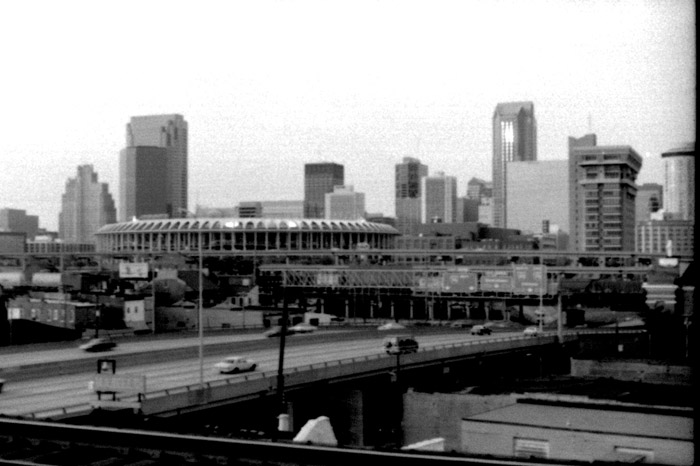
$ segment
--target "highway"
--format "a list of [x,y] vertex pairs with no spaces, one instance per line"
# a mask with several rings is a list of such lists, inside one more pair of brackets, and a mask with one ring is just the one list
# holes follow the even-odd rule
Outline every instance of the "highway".
[[[82,404],[87,405],[98,398],[89,387],[89,383],[96,371],[56,376],[52,375],[50,365],[45,375],[25,380],[8,381],[0,394],[0,414],[11,415],[25,415]],[[198,384],[200,380],[199,358],[172,359],[159,362],[142,364],[119,370],[119,359],[145,350],[168,349],[174,350],[185,345],[198,345],[198,339],[186,338],[121,344],[116,350],[102,353],[102,357],[117,359],[117,375],[146,375],[147,392]],[[329,339],[320,340],[309,335],[295,335],[288,339],[296,344],[285,347],[285,369],[342,359],[364,357],[383,353],[382,341],[386,334],[374,331],[357,332],[357,339],[332,340],[338,330],[319,330],[315,334],[327,334]],[[233,337],[229,336],[206,337],[207,344],[231,342],[231,355],[240,354],[254,359],[258,365],[257,372],[268,372],[274,376],[278,363],[278,339],[265,339],[260,335],[245,335]],[[23,364],[33,361],[40,362],[55,361],[57,365],[75,358],[95,358],[95,354],[80,353],[76,348],[32,353],[3,355],[2,365],[6,366],[19,361]],[[520,332],[497,333],[491,336],[470,336],[466,330],[455,330],[455,332],[420,335],[416,336],[421,348],[495,338],[521,335]],[[219,374],[212,366],[223,358],[223,354],[208,355],[205,346],[204,369],[204,382],[227,378],[244,382],[247,374],[231,375]],[[237,344],[257,340],[267,344],[244,352],[236,351]],[[301,343],[306,339],[308,344]]]

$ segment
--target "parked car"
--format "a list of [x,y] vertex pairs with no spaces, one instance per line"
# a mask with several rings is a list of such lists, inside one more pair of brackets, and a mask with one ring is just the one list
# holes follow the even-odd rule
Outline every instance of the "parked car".
[[383,346],[385,350],[388,354],[404,354],[417,352],[419,346],[417,341],[412,336],[396,336],[385,338]]
[[310,333],[315,331],[316,327],[312,325],[304,323],[299,323],[289,328],[289,330],[293,333]]
[[237,373],[247,371],[254,371],[257,367],[256,363],[252,360],[245,357],[239,356],[231,356],[226,358],[222,361],[218,363],[213,366],[221,373]]
[[492,332],[491,328],[488,327],[484,325],[475,325],[471,328],[470,333],[473,335],[490,335]]
[[97,352],[108,351],[116,347],[117,343],[113,341],[109,340],[105,338],[97,337],[99,338],[93,338],[87,342],[79,346],[79,348],[87,352]]
[[407,328],[406,327],[396,322],[387,322],[387,323],[380,325],[377,329],[381,331],[395,330],[399,330]]
[[[264,336],[268,337],[272,337],[281,336],[282,332],[282,326],[275,326],[273,327],[272,327],[268,330],[264,332],[263,333]],[[286,336],[292,335],[295,333],[292,329],[292,327],[287,327],[286,332]]]
[[470,326],[471,325],[468,321],[462,320],[459,320],[452,322],[450,325],[451,328],[466,328]]
[[526,328],[525,328],[523,332],[524,335],[527,336],[536,336],[539,334],[539,330],[538,327],[534,326],[530,326]]

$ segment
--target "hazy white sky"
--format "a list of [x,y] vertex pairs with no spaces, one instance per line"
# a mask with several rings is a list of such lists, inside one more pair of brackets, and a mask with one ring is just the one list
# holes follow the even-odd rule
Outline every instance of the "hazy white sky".
[[118,154],[125,144],[125,124],[135,115],[180,113],[188,120],[190,205],[231,206],[245,200],[303,199],[303,164],[329,160],[344,164],[346,182],[366,194],[367,211],[394,215],[394,166],[405,156],[419,157],[434,172],[443,171],[458,178],[458,195],[464,195],[470,177],[491,178],[491,118],[497,102],[533,100],[538,127],[538,158],[544,160],[567,158],[567,137],[589,133],[589,119],[601,145],[631,145],[645,158],[638,182],[663,182],[660,153],[695,139],[696,61],[694,4],[691,0],[419,1],[118,1],[30,1],[0,3],[0,207],[20,208],[40,217],[40,226],[56,230],[65,180],[76,175],[79,164],[92,164],[118,203]]

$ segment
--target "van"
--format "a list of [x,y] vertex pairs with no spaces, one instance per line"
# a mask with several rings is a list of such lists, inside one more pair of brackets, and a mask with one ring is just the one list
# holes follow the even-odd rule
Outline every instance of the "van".
[[404,354],[417,352],[418,348],[418,343],[412,336],[394,336],[385,338],[384,343],[384,348],[387,354]]

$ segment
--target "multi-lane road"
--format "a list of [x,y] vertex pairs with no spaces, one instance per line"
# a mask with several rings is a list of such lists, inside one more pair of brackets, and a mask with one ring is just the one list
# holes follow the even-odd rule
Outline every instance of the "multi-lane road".
[[[82,353],[76,348],[34,351],[1,355],[0,369],[15,366],[15,372],[18,365],[30,367],[34,364],[54,362],[43,371],[31,377],[17,377],[14,381],[8,377],[0,397],[0,414],[11,415],[27,415],[44,412],[69,406],[88,405],[96,399],[96,395],[89,385],[97,369],[84,370],[78,373],[58,375],[60,365],[78,359],[95,360],[95,354]],[[121,344],[114,350],[100,356],[117,359],[117,373],[121,375],[146,375],[147,392],[198,384],[200,380],[200,361],[198,357],[178,357],[178,350],[185,346],[198,346],[198,339],[180,338],[125,343]],[[290,344],[286,347],[284,364],[286,369],[349,358],[359,358],[383,353],[382,340],[385,335],[375,331],[356,332],[356,338],[338,338],[345,331],[339,330],[321,330],[312,335],[296,335],[289,338]],[[246,374],[234,375],[219,374],[212,366],[228,354],[240,354],[254,359],[257,364],[257,372],[269,372],[274,374],[278,367],[278,339],[267,339],[260,335],[225,336],[206,337],[204,356],[202,362],[204,382],[211,382],[226,378],[245,381]],[[491,338],[486,336],[471,336],[464,329],[452,332],[420,335],[416,337],[422,348],[459,343],[475,339],[485,340]],[[169,350],[174,358],[159,356],[151,363],[147,359],[137,365],[120,368],[119,362],[149,351],[155,351]],[[520,333],[498,333],[494,337],[514,336]],[[211,351],[207,354],[207,348],[217,348]]]

